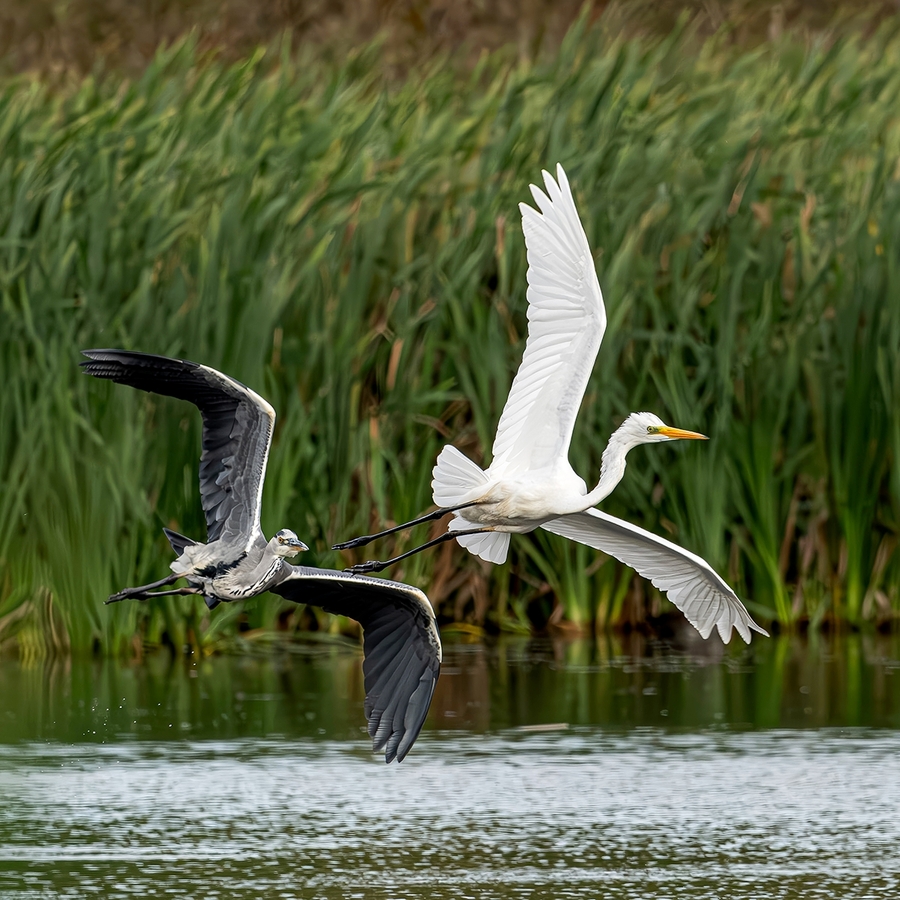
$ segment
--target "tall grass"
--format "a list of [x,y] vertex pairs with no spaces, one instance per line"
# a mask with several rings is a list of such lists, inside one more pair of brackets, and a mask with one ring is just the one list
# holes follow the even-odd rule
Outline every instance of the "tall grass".
[[[171,556],[159,526],[204,536],[195,483],[200,430],[194,409],[79,376],[79,348],[120,346],[192,358],[223,369],[266,395],[280,412],[262,510],[264,529],[292,526],[312,548],[308,562],[341,567],[356,558],[329,551],[331,542],[421,513],[430,503],[430,471],[439,448],[449,440],[480,461],[487,452],[525,337],[525,256],[516,206],[544,166],[565,164],[597,262],[611,322],[579,418],[570,459],[591,482],[607,436],[630,409],[651,409],[671,422],[711,434],[710,445],[639,449],[607,508],[703,554],[732,581],[761,619],[881,621],[900,612],[899,479],[900,215],[900,39],[893,30],[812,47],[791,36],[749,53],[679,32],[663,42],[622,41],[578,27],[553,59],[528,66],[489,56],[467,77],[436,64],[396,86],[381,81],[377,47],[333,67],[277,50],[228,67],[201,61],[188,42],[163,53],[133,84],[87,79],[61,94],[28,77],[7,82],[0,92],[0,474],[0,636],[43,652],[56,643],[127,651],[138,631],[146,640],[201,644],[238,627],[273,626],[279,608],[272,597],[205,615],[186,599],[103,608],[108,592],[162,575]],[[456,547],[414,557],[393,573],[424,587],[447,616],[517,628],[562,618],[597,627],[666,610],[665,601],[619,566],[551,535],[515,538],[509,564],[488,569]],[[378,544],[380,554],[404,550],[423,534]]]

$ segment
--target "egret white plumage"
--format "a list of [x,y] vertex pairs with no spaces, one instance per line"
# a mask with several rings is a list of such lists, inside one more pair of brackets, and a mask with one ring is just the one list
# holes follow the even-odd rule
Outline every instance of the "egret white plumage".
[[545,190],[530,186],[538,210],[520,203],[527,254],[528,335],[522,360],[500,419],[488,470],[483,470],[451,445],[443,447],[433,471],[433,500],[438,510],[390,529],[335,545],[335,550],[361,546],[377,538],[454,512],[447,533],[391,560],[366,562],[350,568],[353,573],[377,571],[426,548],[452,538],[489,563],[505,562],[511,533],[526,533],[540,527],[605,552],[638,571],[662,590],[706,639],[715,627],[726,643],[734,627],[748,644],[753,630],[764,634],[731,588],[703,559],[645,530],[592,508],[612,492],[624,474],[627,453],[637,445],[680,439],[705,439],[704,435],[668,426],[651,412],[632,413],[612,435],[603,454],[599,481],[591,491],[567,461],[576,416],[607,324],[606,312],[589,245],[562,165],[557,167],[557,179],[543,171]]
[[[375,751],[384,749],[386,762],[403,760],[422,728],[440,670],[441,644],[432,606],[423,592],[402,583],[287,563],[287,559],[308,548],[291,530],[283,529],[267,542],[260,525],[262,491],[276,413],[268,402],[241,383],[209,367],[183,360],[121,350],[84,350],[89,361],[81,363],[87,373],[150,392],[187,400],[199,407],[203,421],[200,492],[207,525],[207,543],[201,543],[167,529],[163,530],[178,558],[171,564],[172,574],[153,583],[126,589],[111,596],[106,603],[179,594],[202,595],[210,608],[272,591],[293,602],[311,604],[361,622],[364,636],[365,715]],[[153,592],[184,577],[190,586]]]

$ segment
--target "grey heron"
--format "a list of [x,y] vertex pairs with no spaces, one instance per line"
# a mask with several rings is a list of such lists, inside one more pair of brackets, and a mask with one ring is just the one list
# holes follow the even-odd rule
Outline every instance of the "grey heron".
[[[316,605],[331,613],[350,617],[362,624],[364,648],[365,715],[375,751],[384,749],[386,762],[404,759],[423,726],[440,669],[442,648],[432,606],[424,593],[407,584],[324,569],[292,565],[287,559],[308,548],[292,531],[283,529],[267,542],[259,524],[262,491],[276,413],[267,401],[246,386],[212,368],[189,361],[130,351],[105,349],[83,351],[89,360],[80,364],[89,375],[191,402],[199,408],[203,420],[200,493],[207,526],[206,543],[163,529],[178,559],[171,564],[172,574],[153,583],[123,590],[111,596],[106,603],[171,595],[202,595],[209,608],[271,591],[293,602]],[[186,579],[189,586],[158,591],[181,578]]]
[[450,538],[481,558],[498,565],[506,560],[511,533],[527,533],[539,527],[608,553],[652,581],[706,639],[715,628],[727,643],[734,627],[748,644],[753,630],[765,635],[735,593],[705,560],[652,533],[592,508],[610,494],[624,474],[627,452],[642,444],[684,439],[706,439],[704,435],[668,426],[651,412],[632,413],[612,435],[603,454],[598,484],[591,491],[567,461],[576,416],[606,327],[606,312],[590,249],[563,167],[557,166],[557,178],[544,171],[544,189],[530,186],[538,209],[520,203],[527,256],[528,333],[523,358],[500,418],[490,466],[486,472],[451,445],[442,448],[433,471],[433,500],[438,510],[384,531],[336,544],[334,550],[362,546],[377,538],[454,512],[448,533],[387,561],[369,561],[349,568],[351,572],[373,572]]

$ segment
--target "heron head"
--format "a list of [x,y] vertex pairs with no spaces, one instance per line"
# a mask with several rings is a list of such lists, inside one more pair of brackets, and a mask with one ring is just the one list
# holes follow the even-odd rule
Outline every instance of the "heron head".
[[707,440],[706,435],[673,427],[667,425],[655,414],[647,412],[632,413],[620,427],[636,444],[649,443],[682,439],[690,439]]
[[308,547],[298,538],[294,532],[288,529],[282,529],[273,537],[271,544],[276,555],[283,557],[293,557],[299,552],[308,550]]

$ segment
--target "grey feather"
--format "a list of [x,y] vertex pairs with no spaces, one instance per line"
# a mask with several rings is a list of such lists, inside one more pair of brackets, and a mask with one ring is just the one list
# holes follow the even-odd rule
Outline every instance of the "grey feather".
[[275,420],[275,411],[263,398],[241,383],[211,368],[189,361],[130,351],[108,349],[83,351],[89,360],[80,364],[88,374],[147,391],[189,401],[197,405],[203,419],[202,451],[200,466],[200,493],[207,524],[207,543],[224,538],[232,542],[245,544],[259,533],[261,491]]
[[386,762],[405,757],[422,728],[440,671],[441,646],[432,608],[426,596],[415,588],[387,580],[306,567],[286,566],[284,579],[269,589],[291,601],[316,605],[330,612],[355,618],[362,625],[364,634],[364,677],[367,696],[365,708],[374,749],[384,749]]
[[145,599],[154,595],[148,591],[184,576],[192,587],[162,593],[202,593],[209,608],[271,590],[292,601],[317,605],[328,611],[358,619],[364,631],[365,710],[375,750],[384,749],[386,762],[403,759],[420,733],[440,670],[441,646],[432,608],[424,593],[397,582],[327,570],[292,566],[283,557],[306,547],[292,532],[287,548],[282,531],[268,543],[261,533],[259,518],[262,487],[275,417],[272,407],[250,389],[211,368],[187,361],[120,350],[84,351],[90,361],[83,363],[86,373],[148,391],[187,400],[199,407],[203,420],[203,448],[199,469],[200,492],[207,523],[208,540],[205,546],[167,529],[165,533],[179,558],[172,565],[174,576],[137,588],[130,588],[110,598],[113,602],[129,597]]

